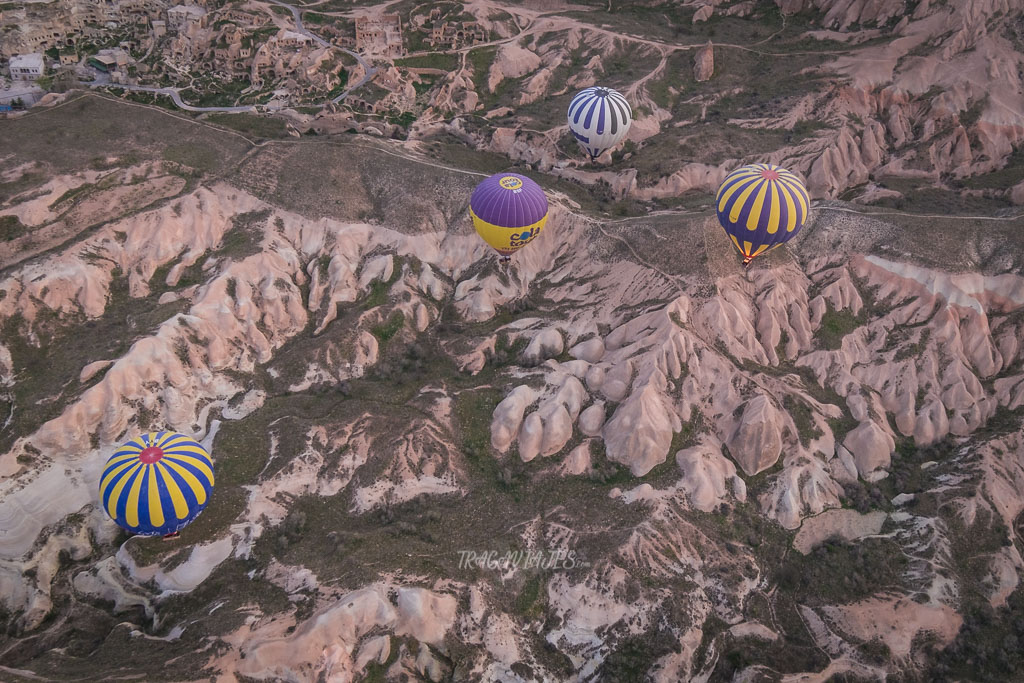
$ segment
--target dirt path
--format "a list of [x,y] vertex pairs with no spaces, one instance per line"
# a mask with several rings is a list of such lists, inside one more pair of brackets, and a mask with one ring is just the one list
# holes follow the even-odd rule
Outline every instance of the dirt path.
[[668,58],[668,54],[663,52],[659,64],[648,74],[628,88],[626,93],[632,103],[637,103],[637,92],[645,83],[661,74],[666,69]]
[[1024,218],[1024,213],[1011,216],[982,216],[943,214],[919,214],[895,211],[862,211],[843,207],[812,205],[812,210],[823,211],[831,211],[868,216],[896,216],[917,218],[950,219],[984,220],[991,221],[1015,221]]

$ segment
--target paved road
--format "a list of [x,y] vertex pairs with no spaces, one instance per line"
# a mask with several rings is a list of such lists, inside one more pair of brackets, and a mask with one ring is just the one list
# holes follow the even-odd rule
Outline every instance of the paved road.
[[[94,88],[111,87],[140,92],[147,92],[166,95],[181,109],[194,112],[255,112],[255,105],[223,107],[201,107],[191,105],[183,101],[177,88],[161,88],[145,86],[109,83],[109,76],[102,74],[95,82],[82,84]],[[339,50],[353,56],[363,68],[364,74],[362,78],[330,101],[335,104],[343,100],[354,90],[372,79],[378,71],[359,54],[350,50],[332,44],[305,28],[302,22],[299,9],[279,0],[268,0],[268,2],[288,9],[294,18],[297,32],[310,38],[322,47]]]
[[378,70],[367,62],[358,53],[332,44],[305,28],[302,22],[300,10],[295,7],[279,0],[267,0],[271,3],[289,9],[294,19],[297,32],[310,38],[322,47],[340,50],[354,57],[364,70],[364,76],[357,82],[351,85],[339,95],[330,101],[336,104],[346,98],[351,91],[361,86],[374,77]]
[[107,83],[89,83],[90,87],[104,87],[119,88],[132,91],[156,93],[169,96],[178,107],[184,110],[196,112],[255,112],[255,107],[251,105],[224,107],[201,107],[190,105],[182,100],[177,89],[173,88],[160,88],[125,84]]

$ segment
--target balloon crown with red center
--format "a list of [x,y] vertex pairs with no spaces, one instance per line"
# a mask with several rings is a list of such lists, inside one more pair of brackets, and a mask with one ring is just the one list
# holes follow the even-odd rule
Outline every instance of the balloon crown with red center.
[[149,446],[141,451],[139,458],[143,463],[150,464],[155,463],[163,457],[163,452],[158,446]]

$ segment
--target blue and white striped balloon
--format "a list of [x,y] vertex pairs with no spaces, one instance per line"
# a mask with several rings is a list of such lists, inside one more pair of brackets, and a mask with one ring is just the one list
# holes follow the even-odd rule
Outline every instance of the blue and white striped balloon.
[[579,92],[571,101],[568,111],[568,123],[571,131],[583,149],[594,159],[598,157],[605,151],[617,145],[626,137],[632,121],[632,114],[630,106],[624,97],[614,89],[602,87],[589,87]]

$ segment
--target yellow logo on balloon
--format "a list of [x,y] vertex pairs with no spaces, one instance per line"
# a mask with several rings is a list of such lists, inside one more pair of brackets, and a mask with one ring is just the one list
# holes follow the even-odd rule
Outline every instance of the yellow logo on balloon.
[[515,190],[520,189],[523,185],[522,181],[518,178],[514,176],[506,176],[501,178],[499,182],[500,186],[508,190]]

